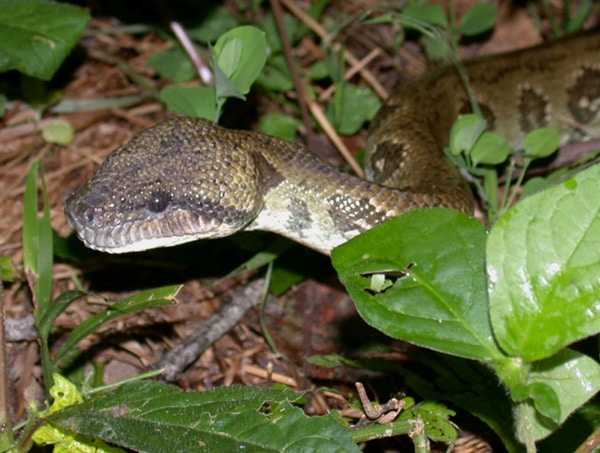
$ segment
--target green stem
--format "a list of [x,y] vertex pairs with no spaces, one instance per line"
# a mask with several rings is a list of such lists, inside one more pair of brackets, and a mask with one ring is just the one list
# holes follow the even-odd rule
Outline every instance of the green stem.
[[376,439],[392,437],[399,435],[405,435],[410,433],[412,429],[412,423],[408,420],[397,420],[388,424],[375,424],[362,428],[354,430],[350,430],[350,436],[355,443],[360,443]]
[[526,401],[517,403],[515,410],[515,422],[521,436],[519,436],[525,445],[527,453],[536,453],[537,451],[533,434],[533,427],[531,418],[533,411],[528,402]]
[[5,323],[4,296],[2,282],[2,270],[0,266],[0,451],[7,451],[14,443],[12,422],[10,412],[8,382],[8,366],[6,352]]

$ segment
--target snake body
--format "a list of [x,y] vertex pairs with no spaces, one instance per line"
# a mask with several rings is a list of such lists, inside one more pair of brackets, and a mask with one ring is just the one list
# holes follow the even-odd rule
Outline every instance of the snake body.
[[[467,184],[442,153],[452,124],[459,114],[468,112],[470,104],[456,69],[447,66],[397,89],[382,108],[370,128],[365,159],[368,181],[343,173],[301,146],[254,132],[228,130],[206,120],[183,118],[169,120],[143,132],[111,154],[87,183],[70,196],[66,204],[67,219],[87,246],[113,254],[178,244],[198,239],[227,236],[241,230],[267,230],[277,232],[324,253],[328,253],[336,246],[390,218],[412,209],[437,206],[473,213],[473,200]],[[581,129],[588,135],[600,135],[600,33],[588,34],[517,52],[473,60],[465,64],[473,90],[490,127],[504,135],[517,146],[529,130],[543,126],[556,127],[563,135],[563,142],[583,139]]]

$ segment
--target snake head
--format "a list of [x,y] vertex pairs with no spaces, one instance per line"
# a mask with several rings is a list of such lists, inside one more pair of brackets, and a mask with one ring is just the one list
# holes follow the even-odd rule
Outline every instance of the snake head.
[[179,244],[202,238],[213,238],[227,236],[241,229],[253,220],[261,208],[262,198],[261,169],[252,150],[244,141],[244,133],[233,133],[205,120],[178,118],[160,124],[143,132],[111,154],[87,183],[68,198],[65,211],[69,223],[88,247],[112,253],[121,253]]

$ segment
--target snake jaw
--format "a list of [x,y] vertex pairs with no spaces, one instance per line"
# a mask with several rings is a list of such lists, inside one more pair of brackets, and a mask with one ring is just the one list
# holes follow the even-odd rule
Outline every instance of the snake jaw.
[[94,228],[95,217],[89,213],[100,214],[101,208],[88,207],[83,211],[87,211],[87,215],[80,216],[72,209],[67,209],[66,213],[68,222],[77,233],[78,237],[90,248],[110,253],[125,253],[181,244],[203,238],[214,238],[228,235],[237,230],[217,218],[208,218],[187,210],[179,209],[157,215],[150,219],[128,219],[124,221],[119,218],[114,218],[111,227],[106,228],[106,219],[102,221],[105,227],[101,229]]

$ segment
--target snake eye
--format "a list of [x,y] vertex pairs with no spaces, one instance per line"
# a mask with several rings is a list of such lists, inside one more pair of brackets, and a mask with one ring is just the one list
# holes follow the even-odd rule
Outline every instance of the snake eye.
[[169,205],[172,199],[169,193],[162,190],[155,190],[151,195],[151,197],[147,204],[147,208],[150,212],[157,213],[163,212]]

